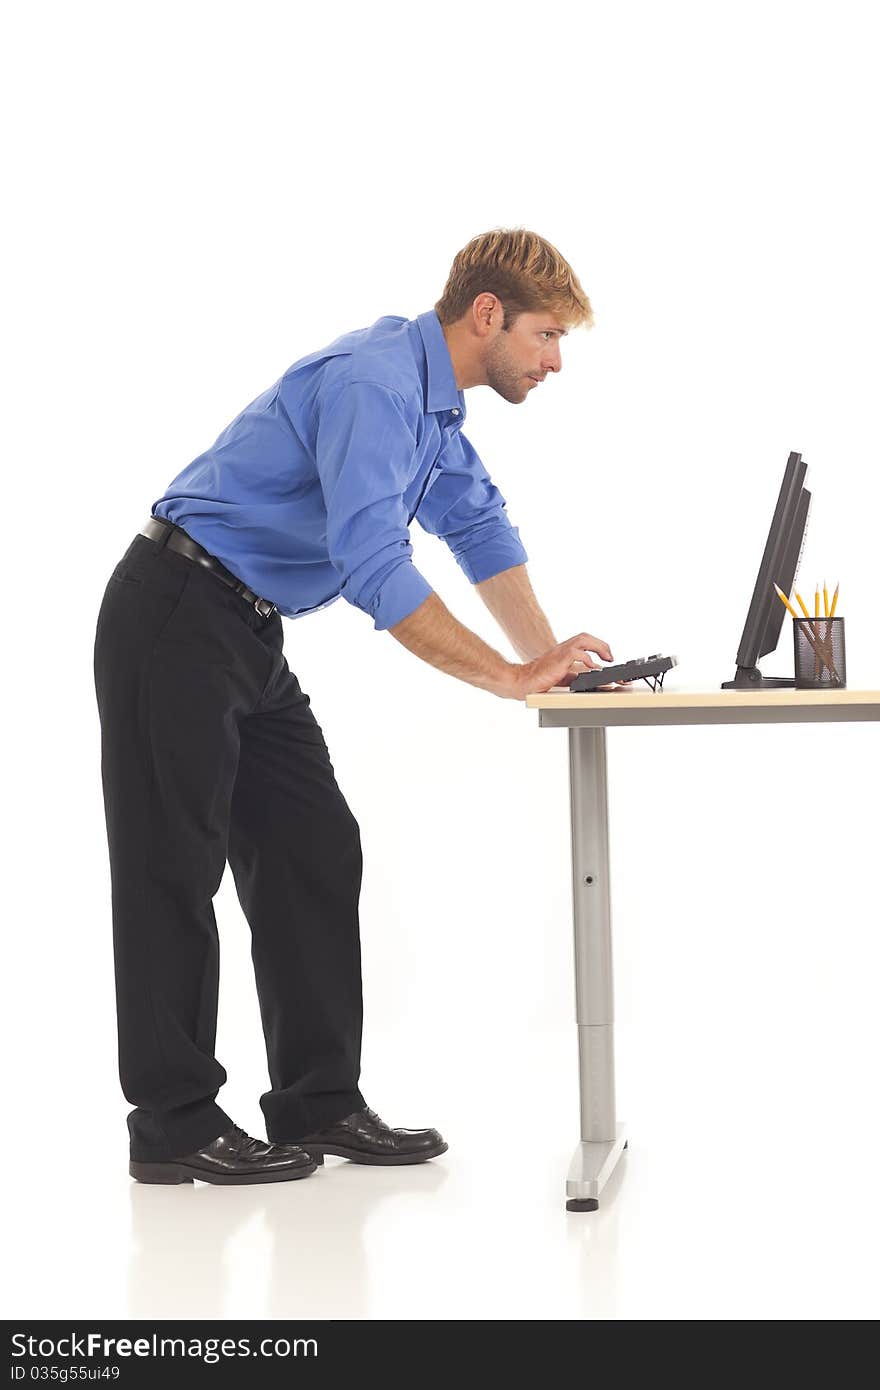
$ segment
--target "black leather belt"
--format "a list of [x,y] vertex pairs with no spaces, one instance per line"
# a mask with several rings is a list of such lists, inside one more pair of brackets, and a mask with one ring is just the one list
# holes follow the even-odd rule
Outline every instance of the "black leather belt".
[[152,515],[140,530],[140,534],[151,540],[161,543],[207,569],[226,585],[242,596],[264,619],[268,619],[276,610],[276,605],[260,597],[227,569],[211,554],[191,538],[180,528]]

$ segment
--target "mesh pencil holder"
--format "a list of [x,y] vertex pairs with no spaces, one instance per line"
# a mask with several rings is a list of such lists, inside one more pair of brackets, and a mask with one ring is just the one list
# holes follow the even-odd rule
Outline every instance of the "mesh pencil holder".
[[846,687],[846,675],[844,624],[843,617],[793,618],[794,640],[794,667],[795,687],[806,689],[829,689]]

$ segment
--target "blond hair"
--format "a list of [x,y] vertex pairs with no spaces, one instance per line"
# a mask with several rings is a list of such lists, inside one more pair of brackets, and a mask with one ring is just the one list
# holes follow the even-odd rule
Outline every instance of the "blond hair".
[[492,293],[501,301],[504,311],[503,329],[508,330],[521,312],[551,312],[565,327],[592,326],[593,316],[590,302],[572,268],[555,247],[536,233],[520,228],[497,228],[473,238],[455,257],[442,296],[434,306],[441,323],[447,325],[460,319],[470,308],[475,298],[482,293]]

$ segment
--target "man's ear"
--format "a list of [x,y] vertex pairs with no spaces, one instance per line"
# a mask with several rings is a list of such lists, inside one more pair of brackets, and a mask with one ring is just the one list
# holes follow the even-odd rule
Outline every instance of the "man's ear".
[[504,311],[500,300],[493,294],[487,292],[477,297],[472,307],[475,330],[480,336],[485,336],[494,329],[503,326]]

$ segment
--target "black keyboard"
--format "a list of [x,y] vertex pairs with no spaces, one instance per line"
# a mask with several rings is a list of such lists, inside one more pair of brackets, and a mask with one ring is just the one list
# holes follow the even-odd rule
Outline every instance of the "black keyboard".
[[656,654],[645,658],[637,658],[626,662],[609,665],[599,669],[589,670],[579,674],[575,677],[568,688],[571,693],[581,693],[595,690],[613,682],[626,682],[645,678],[650,684],[653,678],[652,689],[662,688],[662,678],[665,673],[678,663],[676,657]]

